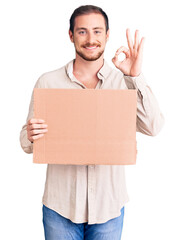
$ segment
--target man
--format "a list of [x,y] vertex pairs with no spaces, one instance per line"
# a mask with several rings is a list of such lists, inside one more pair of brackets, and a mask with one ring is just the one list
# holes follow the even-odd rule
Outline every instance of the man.
[[[102,9],[91,5],[78,7],[73,13],[70,20],[70,27],[69,34],[71,42],[75,44],[76,58],[61,68],[54,71],[43,74],[37,81],[34,88],[68,88],[123,89],[137,89],[138,100],[137,103],[137,131],[147,135],[155,136],[159,132],[163,125],[164,119],[160,110],[157,102],[150,88],[145,81],[141,69],[143,53],[144,37],[139,42],[139,31],[135,32],[134,43],[131,38],[129,28],[126,33],[128,44],[128,48],[122,47],[118,49],[112,60],[114,64],[120,71],[110,68],[104,58],[104,50],[109,37],[109,30],[108,17]],[[43,222],[46,240],[71,239],[77,239],[94,240],[107,239],[120,240],[122,231],[124,214],[124,206],[129,200],[126,188],[124,169],[124,165],[56,165],[48,164],[47,170],[47,174],[43,199]],[[22,128],[20,135],[21,146],[26,153],[32,153],[34,141],[47,133],[49,127],[43,119],[33,119],[33,93],[32,95],[27,122]],[[118,56],[122,51],[126,58],[122,61],[118,61]]]

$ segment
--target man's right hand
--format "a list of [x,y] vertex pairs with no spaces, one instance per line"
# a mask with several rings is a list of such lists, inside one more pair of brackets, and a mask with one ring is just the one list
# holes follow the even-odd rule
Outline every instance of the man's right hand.
[[44,136],[44,132],[45,133],[49,130],[47,129],[48,125],[44,122],[46,121],[42,119],[37,119],[34,118],[30,119],[27,123],[27,137],[29,141],[33,143],[34,141],[35,140],[40,138]]

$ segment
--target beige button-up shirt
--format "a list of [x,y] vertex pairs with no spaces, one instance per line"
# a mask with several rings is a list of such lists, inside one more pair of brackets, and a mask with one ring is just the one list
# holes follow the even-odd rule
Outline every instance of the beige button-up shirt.
[[[103,223],[113,218],[120,216],[120,210],[129,200],[126,187],[125,174],[125,167],[122,165],[56,165],[48,164],[45,186],[42,203],[65,217],[76,223],[81,223],[88,222],[88,224]],[[157,102],[150,88],[145,81],[142,73],[137,77],[124,76],[121,71],[111,68],[104,59],[104,64],[97,75],[99,79],[96,89],[137,89],[137,131],[147,135],[155,135],[159,132],[163,125],[164,119]],[[76,79],[73,73],[73,60],[65,66],[53,71],[43,74],[37,81],[34,88],[65,88],[86,89],[86,86]],[[33,144],[27,138],[27,121],[33,117],[33,93],[32,93],[27,120],[20,133],[20,141],[22,149],[27,153],[33,153]]]

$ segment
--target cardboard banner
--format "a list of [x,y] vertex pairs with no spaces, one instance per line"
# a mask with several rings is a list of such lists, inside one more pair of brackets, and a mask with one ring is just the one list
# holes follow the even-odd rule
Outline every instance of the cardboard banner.
[[41,138],[34,141],[33,148],[33,163],[85,165],[95,164],[104,165],[127,165],[136,163],[136,122],[137,100],[137,93],[135,89],[127,89],[125,90],[119,89],[46,89],[34,88],[34,118],[44,119],[46,124],[48,124],[48,132]]

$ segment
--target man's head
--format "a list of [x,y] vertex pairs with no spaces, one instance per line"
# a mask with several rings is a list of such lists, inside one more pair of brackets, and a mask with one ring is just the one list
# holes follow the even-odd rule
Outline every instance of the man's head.
[[79,56],[88,61],[94,61],[101,57],[104,52],[105,46],[109,36],[109,27],[108,18],[106,14],[101,8],[95,6],[89,5],[85,5],[87,6],[82,6],[76,9],[75,10],[72,15],[70,19],[70,24],[69,35],[72,42],[74,43],[76,52]]

